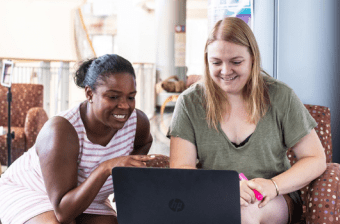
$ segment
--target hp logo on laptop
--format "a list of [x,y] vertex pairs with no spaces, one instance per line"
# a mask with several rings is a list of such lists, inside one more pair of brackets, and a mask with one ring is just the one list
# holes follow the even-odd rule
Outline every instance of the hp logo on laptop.
[[170,200],[169,204],[169,208],[173,211],[175,212],[179,212],[183,210],[185,206],[183,201],[182,201],[179,199],[174,199]]

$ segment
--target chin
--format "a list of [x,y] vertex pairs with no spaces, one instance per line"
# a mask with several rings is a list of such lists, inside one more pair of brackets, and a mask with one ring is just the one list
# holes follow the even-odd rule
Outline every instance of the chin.
[[123,124],[115,124],[111,126],[112,128],[117,129],[122,129],[124,127],[125,123],[121,123]]
[[231,89],[223,91],[227,94],[232,95],[242,95],[242,91],[240,90],[229,90]]

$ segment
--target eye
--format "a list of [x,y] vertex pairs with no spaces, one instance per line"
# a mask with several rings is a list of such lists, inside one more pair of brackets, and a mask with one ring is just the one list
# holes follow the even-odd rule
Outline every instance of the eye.
[[234,65],[238,65],[242,63],[242,61],[236,61],[232,62]]
[[131,96],[127,98],[130,100],[135,100],[135,96]]
[[108,98],[113,99],[118,99],[120,97],[118,96],[111,96]]
[[216,65],[218,65],[222,62],[214,61],[216,62],[211,62],[211,64]]

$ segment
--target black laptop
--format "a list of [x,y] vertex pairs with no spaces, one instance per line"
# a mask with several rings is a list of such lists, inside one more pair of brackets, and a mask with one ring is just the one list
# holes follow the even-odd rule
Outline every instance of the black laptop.
[[118,224],[223,224],[231,223],[236,224],[241,223],[240,206],[239,179],[237,171],[227,170],[201,170],[179,169],[149,168],[116,167],[112,169],[115,201],[116,201]]

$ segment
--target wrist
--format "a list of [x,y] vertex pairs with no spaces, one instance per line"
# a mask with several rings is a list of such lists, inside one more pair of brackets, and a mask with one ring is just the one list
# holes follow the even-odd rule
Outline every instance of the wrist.
[[105,175],[105,177],[109,177],[112,173],[112,168],[114,168],[108,165],[110,164],[106,161],[102,163],[101,163],[98,168],[101,170],[99,171]]
[[275,180],[274,181],[272,177],[271,179],[270,179],[274,186],[276,191],[276,195],[277,197],[280,193],[279,194],[279,189],[277,184]]

